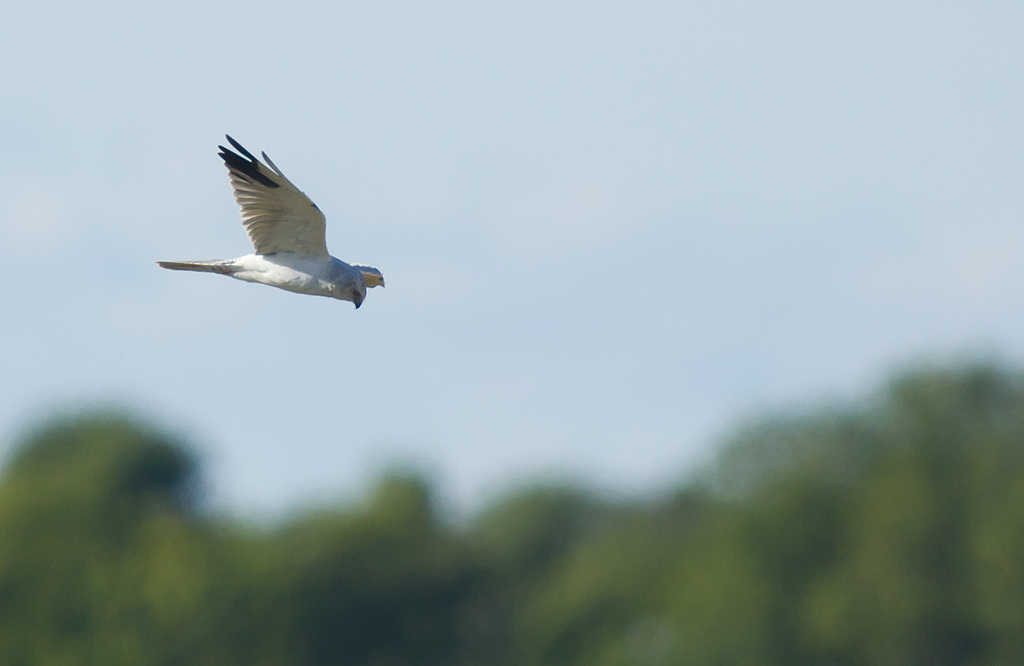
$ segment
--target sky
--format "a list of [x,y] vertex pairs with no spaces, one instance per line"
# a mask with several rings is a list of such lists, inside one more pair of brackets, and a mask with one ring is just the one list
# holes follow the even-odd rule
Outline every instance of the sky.
[[[623,494],[667,488],[707,462],[736,423],[760,414],[861,395],[904,366],[981,356],[1018,364],[1024,356],[1024,8],[1020,3],[616,2],[182,2],[7,2],[0,38],[0,455],[40,420],[100,407],[133,413],[190,442],[203,455],[215,504],[262,516],[361,492],[387,467],[413,468],[431,476],[454,506],[473,506],[534,480],[568,480]],[[209,275],[162,271],[153,261],[229,258],[250,253],[217,149],[227,132],[253,152],[264,151],[328,215],[327,242],[333,256],[382,269],[388,287],[370,291],[362,308]]]

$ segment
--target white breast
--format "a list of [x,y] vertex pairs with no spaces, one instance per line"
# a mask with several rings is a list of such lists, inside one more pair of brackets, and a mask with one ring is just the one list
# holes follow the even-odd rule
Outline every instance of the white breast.
[[317,261],[306,256],[289,253],[276,253],[272,255],[247,255],[236,260],[240,270],[232,276],[250,282],[256,282],[303,294],[330,296],[332,286],[329,280],[330,261]]

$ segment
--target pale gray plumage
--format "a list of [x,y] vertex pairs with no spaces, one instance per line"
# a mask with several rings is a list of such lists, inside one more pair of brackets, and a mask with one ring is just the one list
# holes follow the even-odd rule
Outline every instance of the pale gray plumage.
[[263,153],[264,164],[228,135],[227,140],[240,154],[219,146],[241,214],[243,224],[255,253],[231,260],[196,262],[158,261],[161,267],[169,269],[221,273],[245,281],[262,283],[298,293],[325,296],[353,302],[357,308],[362,304],[368,287],[385,286],[381,271],[368,266],[350,265],[329,255],[325,240],[326,218],[316,205],[287,179],[278,167]]

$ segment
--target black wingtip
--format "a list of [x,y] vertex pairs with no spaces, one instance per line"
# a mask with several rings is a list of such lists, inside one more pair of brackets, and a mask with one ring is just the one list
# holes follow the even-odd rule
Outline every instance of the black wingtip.
[[219,155],[224,161],[226,166],[267,187],[276,188],[281,186],[260,172],[260,163],[254,156],[229,135],[225,135],[232,146],[248,158],[247,162],[242,156],[235,153],[221,145],[217,146],[220,150]]
[[257,162],[257,158],[256,158],[246,149],[229,135],[225,134],[225,136],[232,146],[237,150],[243,155],[253,162]]

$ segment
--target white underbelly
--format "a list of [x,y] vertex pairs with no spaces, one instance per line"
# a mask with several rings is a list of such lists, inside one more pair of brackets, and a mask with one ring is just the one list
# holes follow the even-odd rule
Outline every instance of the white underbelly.
[[273,256],[249,255],[236,260],[241,269],[232,276],[242,280],[269,285],[297,293],[330,296],[330,285],[319,274],[322,268],[318,263],[289,256]]

